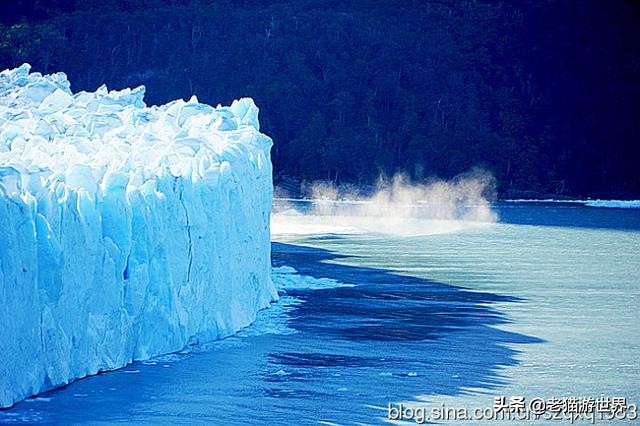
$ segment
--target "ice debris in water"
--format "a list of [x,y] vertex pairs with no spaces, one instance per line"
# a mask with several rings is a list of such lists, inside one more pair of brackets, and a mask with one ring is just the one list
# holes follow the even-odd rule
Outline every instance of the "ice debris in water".
[[299,274],[295,268],[288,266],[273,267],[273,280],[279,290],[307,289],[310,290],[326,289],[344,287],[354,287],[353,284],[344,283],[330,278],[316,278],[311,276]]

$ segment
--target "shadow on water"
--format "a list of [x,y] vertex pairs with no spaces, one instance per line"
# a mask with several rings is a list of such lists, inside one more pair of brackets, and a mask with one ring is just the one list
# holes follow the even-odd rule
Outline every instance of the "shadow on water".
[[498,302],[522,303],[521,299],[489,293],[472,291],[464,288],[395,273],[384,269],[350,266],[331,262],[344,257],[327,250],[272,242],[274,266],[289,264],[305,275],[334,279],[356,285],[352,287],[311,291],[298,290],[289,293],[305,302],[291,312],[290,326],[301,332],[299,336],[312,336],[315,341],[313,352],[299,351],[271,354],[271,362],[287,367],[306,369],[321,365],[326,367],[343,366],[350,368],[349,378],[339,382],[349,391],[348,399],[354,406],[379,405],[419,395],[457,395],[471,388],[496,389],[505,382],[499,371],[504,367],[515,365],[517,352],[510,344],[539,343],[540,339],[495,328],[511,321],[490,305]]
[[385,269],[349,266],[332,263],[341,256],[328,250],[273,242],[273,264],[294,266],[300,273],[320,278],[332,278],[355,286],[316,290],[290,290],[287,294],[300,300],[283,312],[288,328],[296,331],[289,334],[254,334],[245,332],[217,343],[208,349],[178,356],[179,360],[161,359],[154,366],[137,363],[118,371],[89,378],[44,395],[49,401],[36,400],[19,404],[0,420],[28,419],[44,422],[111,421],[126,420],[157,423],[188,422],[291,424],[316,424],[319,420],[351,425],[355,422],[377,423],[385,417],[387,404],[426,395],[436,400],[438,395],[454,396],[479,388],[490,393],[506,383],[500,369],[517,364],[517,350],[511,345],[541,342],[535,338],[495,328],[510,321],[492,305],[496,303],[524,303],[516,298],[480,292],[414,277],[402,276]]
[[322,249],[278,243],[272,243],[272,259],[274,266],[285,265],[294,266],[301,274],[332,279],[357,285],[353,287],[310,291],[292,291],[288,293],[306,302],[292,312],[291,327],[329,340],[342,339],[372,345],[371,341],[394,342],[430,340],[471,327],[505,324],[508,319],[487,305],[497,302],[522,302],[517,298],[467,290],[463,288],[394,273],[390,270],[350,266],[327,262],[344,257]]

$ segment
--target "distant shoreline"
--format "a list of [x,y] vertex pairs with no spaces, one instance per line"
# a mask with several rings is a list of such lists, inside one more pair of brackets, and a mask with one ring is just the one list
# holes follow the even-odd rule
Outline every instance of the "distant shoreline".
[[[493,203],[534,204],[580,204],[589,207],[611,208],[630,209],[640,209],[640,200],[599,199],[556,199],[549,198],[545,199],[498,199]],[[358,204],[366,204],[370,202],[366,200],[360,200],[340,199],[336,200],[326,199],[315,199],[306,197],[302,198],[288,197],[274,197],[274,201],[289,202],[312,203]]]
[[640,209],[640,200],[630,200],[608,199],[501,199],[500,202],[513,203],[547,203],[570,204],[581,204],[590,207],[612,208],[633,209]]

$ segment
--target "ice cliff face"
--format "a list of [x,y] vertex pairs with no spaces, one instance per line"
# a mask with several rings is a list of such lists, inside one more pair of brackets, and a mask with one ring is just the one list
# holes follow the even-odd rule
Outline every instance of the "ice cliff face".
[[251,99],[236,101],[229,107],[212,107],[191,99],[148,108],[143,101],[144,87],[109,92],[104,86],[93,92],[72,93],[65,75],[30,73],[28,65],[0,73],[0,407],[6,407],[23,398],[103,370],[119,368],[135,360],[182,349],[189,344],[228,336],[253,321],[257,312],[278,297],[270,277],[269,220],[272,196],[270,139],[259,132],[258,111]]

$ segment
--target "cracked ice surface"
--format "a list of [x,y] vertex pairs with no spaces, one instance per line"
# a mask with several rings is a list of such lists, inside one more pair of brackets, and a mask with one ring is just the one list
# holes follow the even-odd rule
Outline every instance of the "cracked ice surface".
[[270,151],[271,139],[259,132],[258,110],[250,98],[234,101],[230,107],[211,107],[195,100],[171,102],[165,105],[147,107],[143,101],[144,87],[109,92],[104,86],[93,92],[72,93],[64,73],[41,76],[26,65],[0,73],[0,322],[0,407],[9,406],[20,399],[100,371],[122,367],[132,361],[176,351],[196,342],[209,341],[229,335],[254,321],[257,312],[278,297],[270,277],[269,221],[272,193]]

